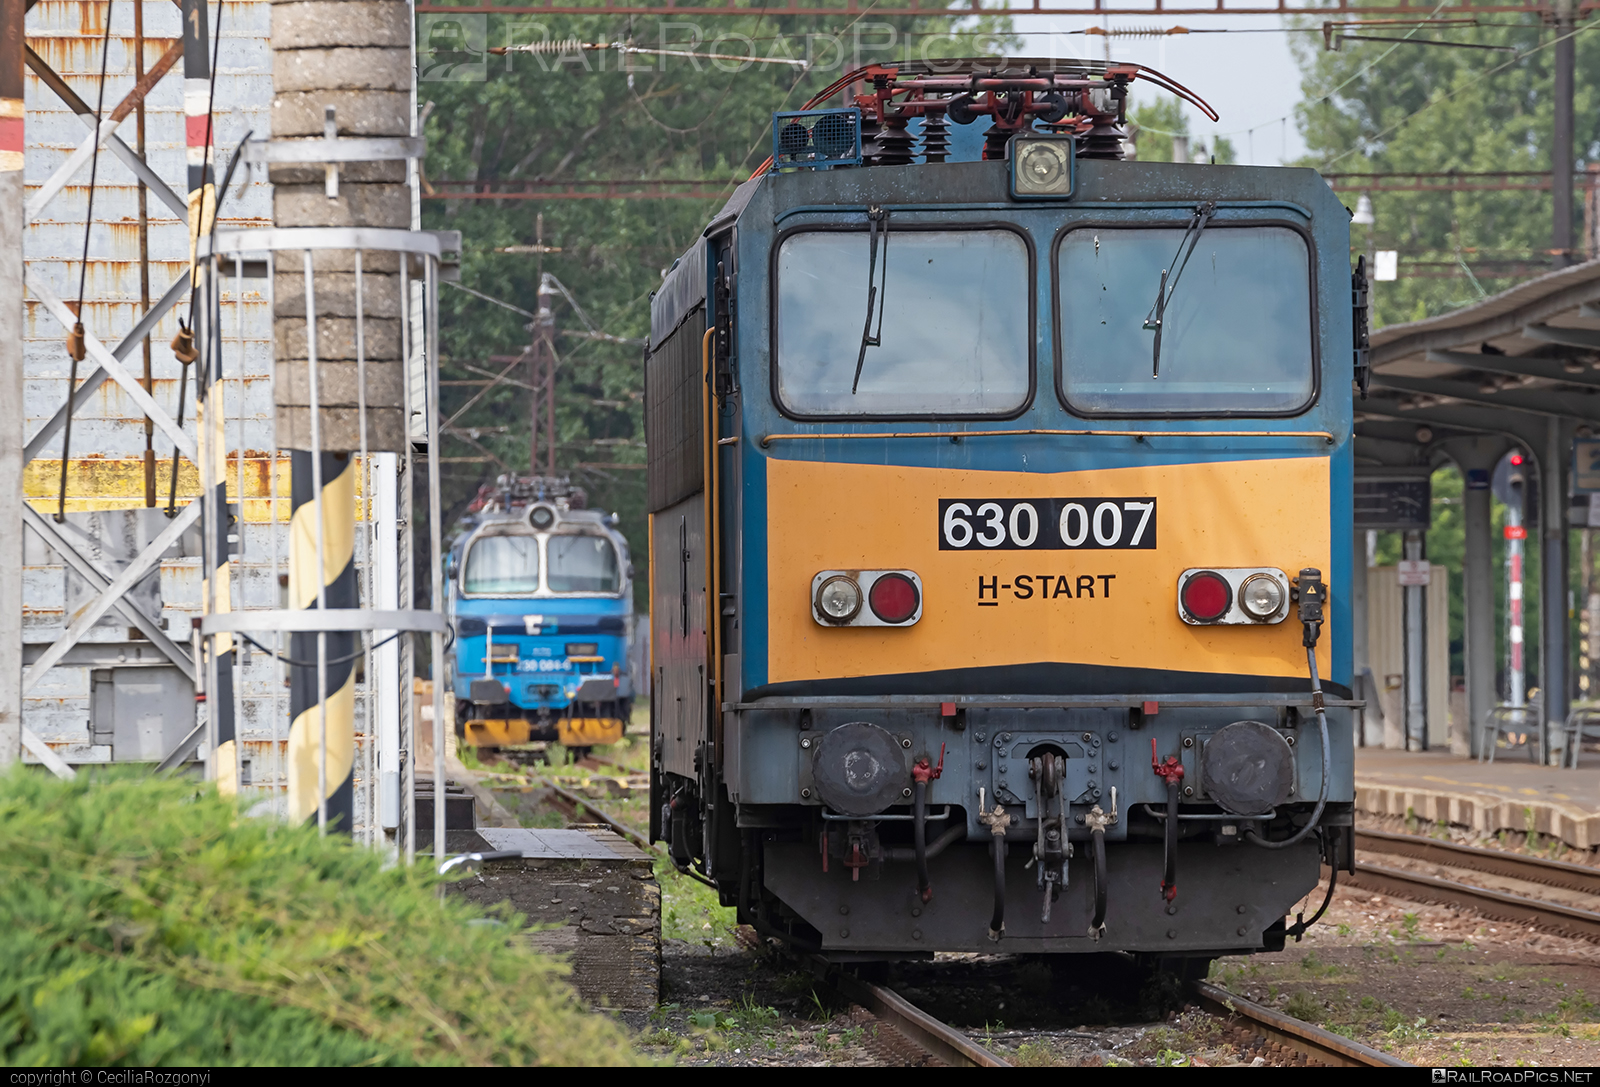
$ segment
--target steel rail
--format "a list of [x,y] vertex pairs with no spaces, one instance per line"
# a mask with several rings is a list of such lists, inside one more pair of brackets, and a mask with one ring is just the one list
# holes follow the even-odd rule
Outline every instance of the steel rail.
[[1344,886],[1416,901],[1448,906],[1465,906],[1489,918],[1587,939],[1600,941],[1600,914],[1560,904],[1400,870],[1357,862],[1354,874],[1343,879]]
[[1365,852],[1403,856],[1424,861],[1600,896],[1600,869],[1564,862],[1441,841],[1414,835],[1357,829],[1355,846]]
[[975,1042],[966,1035],[923,1011],[892,990],[863,980],[844,971],[836,971],[830,980],[843,995],[864,1007],[881,1021],[890,1026],[949,1067],[1010,1067],[1010,1063]]
[[1190,991],[1203,1009],[1322,1064],[1333,1067],[1413,1067],[1409,1063],[1391,1055],[1252,1002],[1206,982],[1190,982]]

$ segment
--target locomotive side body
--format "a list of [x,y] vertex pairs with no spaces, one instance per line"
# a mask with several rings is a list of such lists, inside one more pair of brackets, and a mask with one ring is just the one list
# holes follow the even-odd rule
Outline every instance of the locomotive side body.
[[991,950],[1058,953],[1116,950],[1193,960],[1282,946],[1287,912],[1317,885],[1320,864],[1350,865],[1353,780],[1350,625],[1352,316],[1347,214],[1314,171],[1084,160],[1070,197],[1019,201],[1004,160],[779,173],[747,183],[669,275],[655,299],[647,387],[651,474],[653,835],[709,878],[758,931],[843,960]]

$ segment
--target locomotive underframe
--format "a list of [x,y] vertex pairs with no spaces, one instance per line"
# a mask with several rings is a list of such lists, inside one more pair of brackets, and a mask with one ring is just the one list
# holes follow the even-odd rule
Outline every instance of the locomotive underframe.
[[[721,760],[696,752],[694,780],[666,772],[655,778],[657,833],[669,842],[676,860],[707,871],[742,922],[839,959],[895,958],[939,951],[1074,953],[1113,951],[1195,957],[1281,948],[1287,912],[1316,887],[1322,864],[1352,865],[1351,707],[1330,698],[1330,788],[1319,831],[1290,849],[1268,851],[1245,841],[1247,828],[1279,841],[1306,823],[1317,799],[1322,754],[1307,696],[1173,698],[1157,702],[1111,697],[1089,706],[988,705],[971,697],[954,704],[818,706],[726,707]],[[819,797],[815,756],[824,735],[847,724],[866,721],[885,729],[899,745],[907,784],[918,759],[943,768],[927,788],[926,829],[932,895],[925,903],[919,895],[910,798],[858,820],[829,810]],[[1220,728],[1241,719],[1267,724],[1293,744],[1295,780],[1290,800],[1264,819],[1232,816],[1212,801],[1201,764],[1205,745]],[[1026,771],[1028,756],[1046,752],[1064,756],[1064,821],[1070,854],[1046,919],[1037,859],[1039,796]],[[1163,895],[1165,783],[1149,765],[1151,739],[1160,755],[1176,754],[1185,770],[1176,863],[1177,893],[1170,901]],[[990,806],[998,799],[1015,818],[1005,830],[1004,936],[993,941],[988,928],[996,897],[991,828],[980,819],[979,788]],[[1105,932],[1090,934],[1096,895],[1090,813],[1109,809],[1115,788],[1118,820],[1106,827]]]

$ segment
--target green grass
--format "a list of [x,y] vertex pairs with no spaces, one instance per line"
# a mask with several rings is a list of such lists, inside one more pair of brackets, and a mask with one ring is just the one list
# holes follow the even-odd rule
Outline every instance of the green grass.
[[339,838],[246,817],[206,785],[134,771],[83,773],[68,783],[16,767],[0,781],[0,1059],[11,1065],[86,1065],[625,1064],[639,1061],[616,1024],[583,1008],[564,981],[564,967],[507,938],[521,920],[508,913],[485,925],[483,912],[454,897],[439,898],[439,881],[425,865],[386,867],[383,856]]

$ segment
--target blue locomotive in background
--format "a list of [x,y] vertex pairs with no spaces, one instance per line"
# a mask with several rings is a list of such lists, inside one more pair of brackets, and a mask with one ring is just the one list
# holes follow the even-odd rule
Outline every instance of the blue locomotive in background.
[[615,515],[585,508],[584,493],[559,479],[504,476],[483,488],[461,522],[461,530],[446,558],[447,605],[456,636],[446,660],[458,734],[468,744],[497,747],[550,739],[576,749],[619,742],[631,713],[634,690],[629,658],[634,626],[630,552]]

